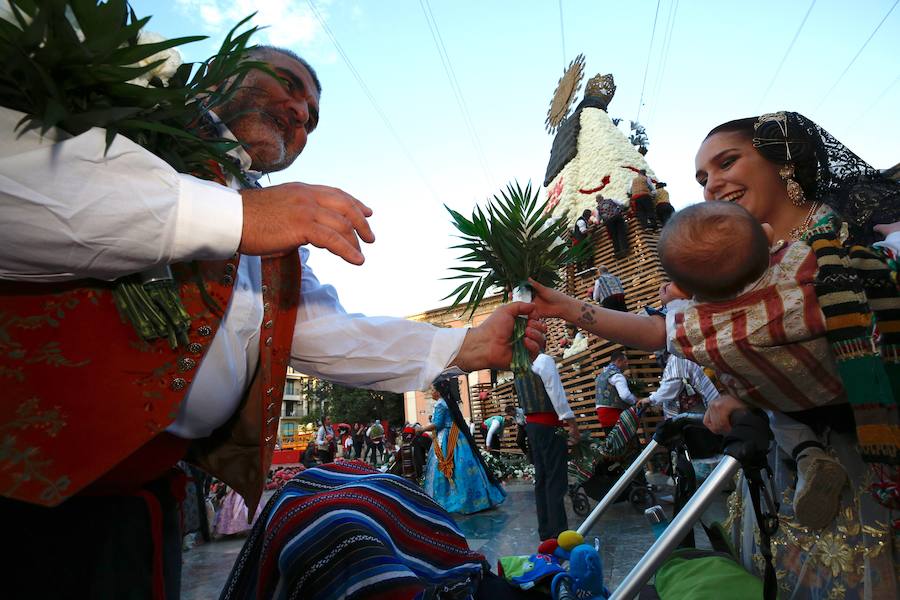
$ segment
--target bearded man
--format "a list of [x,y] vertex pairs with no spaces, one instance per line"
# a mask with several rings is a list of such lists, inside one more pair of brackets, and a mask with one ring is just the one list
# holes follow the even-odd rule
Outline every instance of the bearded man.
[[[294,182],[261,189],[256,182],[262,174],[287,168],[298,157],[318,123],[321,85],[312,67],[290,51],[257,46],[248,58],[266,62],[273,72],[252,71],[232,101],[211,117],[219,135],[242,143],[231,153],[244,175],[213,183],[175,172],[167,163],[119,135],[107,149],[104,130],[95,129],[74,137],[55,130],[16,132],[22,114],[0,108],[0,292],[0,374],[5,377],[0,422],[5,437],[0,455],[0,508],[7,547],[14,551],[4,583],[11,597],[179,597],[180,581],[179,482],[170,468],[183,457],[227,483],[245,498],[251,515],[259,502],[274,446],[287,367],[346,385],[399,392],[423,388],[443,371],[506,367],[512,358],[509,344],[515,315],[530,313],[532,305],[506,304],[475,329],[444,329],[400,319],[347,315],[333,287],[320,283],[308,264],[308,245],[318,246],[358,266],[364,259],[358,240],[373,243],[368,206],[338,188]],[[143,341],[117,314],[109,280],[169,265],[191,322],[186,342],[172,349],[167,340]],[[525,344],[535,353],[543,345],[543,325],[530,321]]]

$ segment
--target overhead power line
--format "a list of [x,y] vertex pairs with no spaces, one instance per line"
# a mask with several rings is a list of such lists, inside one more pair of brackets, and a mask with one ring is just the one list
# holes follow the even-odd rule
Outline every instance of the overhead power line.
[[891,7],[866,40],[857,52],[829,90],[822,98],[816,108],[816,110],[822,106],[830,95],[838,85],[863,51],[889,16],[900,1],[900,0],[896,0]]
[[563,63],[563,68],[565,71],[567,63],[567,57],[565,43],[564,25],[563,14],[563,7],[562,0],[559,0],[560,31],[561,35],[561,42]]
[[760,99],[757,113],[762,105],[778,76],[781,70],[792,50],[817,0],[812,0],[805,14],[792,39],[770,81]]
[[878,105],[881,101],[893,88],[900,80],[900,74],[890,83],[885,88],[867,108],[857,116],[854,122],[857,122],[867,115],[870,111]]
[[390,120],[380,106],[359,72],[355,67],[315,5],[313,0],[306,0],[315,17],[332,42],[353,76],[394,139],[405,156],[432,195],[438,200],[441,200],[435,190],[397,132]]
[[660,95],[662,91],[662,84],[665,78],[671,43],[679,4],[679,0],[674,0],[670,5],[665,37],[662,46],[660,65],[658,69],[651,98],[652,98],[650,112],[647,119],[648,126],[655,117],[656,108],[660,103]]
[[420,0],[420,3],[449,83],[455,97],[462,116],[475,150],[476,157],[484,173],[488,186],[494,182],[478,135],[465,101],[465,97],[455,75],[451,60],[445,46],[433,13],[427,0]]
[[655,35],[657,21],[659,12],[660,0],[657,0],[657,4],[653,22],[653,26],[651,34],[651,38],[648,50],[648,54],[643,80],[638,108],[635,121],[639,121],[640,114],[643,103],[644,94],[649,67]]

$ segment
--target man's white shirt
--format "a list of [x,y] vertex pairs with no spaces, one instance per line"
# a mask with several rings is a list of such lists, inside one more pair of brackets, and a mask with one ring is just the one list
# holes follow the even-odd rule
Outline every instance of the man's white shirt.
[[[15,128],[22,114],[0,107],[0,279],[34,282],[55,282],[89,278],[108,280],[161,265],[194,260],[219,260],[233,256],[240,244],[243,214],[241,196],[237,191],[175,171],[164,161],[120,135],[106,151],[105,130],[94,129],[75,137],[54,130],[42,137],[34,129],[20,136]],[[461,347],[466,329],[443,328],[391,317],[369,317],[345,312],[332,285],[321,284],[308,264],[309,250],[300,248],[302,267],[301,296],[291,353],[291,365],[300,372],[351,386],[400,392],[423,388],[442,372]],[[259,257],[242,255],[236,275],[232,300],[188,391],[179,414],[169,431],[184,438],[203,438],[227,420],[237,408],[259,361],[259,336],[262,323],[261,263]],[[240,149],[235,155],[249,168],[249,157]]]
[[532,366],[532,371],[540,377],[559,419],[564,420],[574,419],[574,414],[568,402],[555,361],[547,354],[541,353],[534,360]]

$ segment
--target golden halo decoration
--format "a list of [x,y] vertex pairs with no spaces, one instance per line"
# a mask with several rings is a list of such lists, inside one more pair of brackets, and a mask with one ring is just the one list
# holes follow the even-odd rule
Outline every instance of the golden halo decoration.
[[552,98],[545,123],[548,133],[554,134],[567,116],[581,85],[584,69],[585,59],[583,54],[579,54],[568,66],[559,80],[556,90]]

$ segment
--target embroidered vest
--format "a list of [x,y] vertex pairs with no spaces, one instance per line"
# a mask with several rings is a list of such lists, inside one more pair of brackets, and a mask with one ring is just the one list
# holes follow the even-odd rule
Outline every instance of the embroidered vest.
[[514,380],[514,386],[519,405],[524,411],[526,415],[529,414],[545,412],[551,412],[555,414],[555,410],[547,392],[540,377],[533,372],[529,371],[528,375],[524,377],[516,377]]
[[[173,351],[165,339],[149,343],[140,340],[130,325],[121,318],[114,303],[109,283],[87,280],[58,284],[0,283],[0,371],[4,400],[0,404],[0,427],[4,436],[4,452],[0,454],[0,494],[19,500],[53,507],[80,491],[155,438],[172,423],[192,379],[218,329],[223,315],[202,297],[197,279],[202,279],[211,298],[223,311],[230,302],[239,256],[229,259],[171,266],[186,310],[192,318],[188,344]],[[300,262],[298,253],[262,260],[264,314],[258,366],[239,411],[209,439],[196,441],[191,452],[194,462],[244,495],[252,513],[262,492],[275,441],[284,382],[299,300]]]
[[622,374],[619,368],[614,364],[610,364],[599,373],[595,380],[595,406],[600,407],[613,408],[623,410],[630,406],[622,401],[616,387],[609,381],[613,375]]

